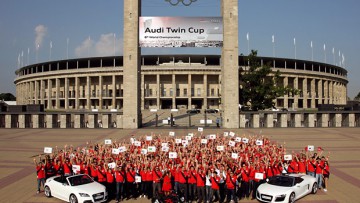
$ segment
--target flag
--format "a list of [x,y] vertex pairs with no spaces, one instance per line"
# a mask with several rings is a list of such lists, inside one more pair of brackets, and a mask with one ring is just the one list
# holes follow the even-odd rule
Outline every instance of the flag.
[[50,41],[50,48],[52,48],[52,41]]
[[30,52],[30,48],[28,48],[28,56]]
[[335,48],[333,47],[332,53],[335,54]]
[[296,39],[294,37],[294,45],[296,45]]
[[326,45],[324,43],[324,52],[326,49]]
[[276,42],[275,41],[274,35],[272,35],[272,43]]
[[247,37],[246,35],[248,42],[249,40],[249,33],[247,33]]
[[22,51],[21,56],[22,58],[24,55],[24,51]]
[[310,44],[311,48],[313,48],[313,44],[312,40]]

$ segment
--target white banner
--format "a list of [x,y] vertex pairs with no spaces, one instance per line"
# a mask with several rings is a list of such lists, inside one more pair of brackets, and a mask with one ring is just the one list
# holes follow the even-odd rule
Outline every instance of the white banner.
[[140,47],[223,47],[223,28],[222,17],[139,17],[139,43]]
[[106,145],[111,145],[112,143],[111,139],[105,139],[105,141],[104,141]]
[[292,155],[291,154],[289,155],[284,155],[284,160],[288,160],[286,161],[291,160],[292,160]]
[[263,180],[263,173],[255,173],[255,179],[262,180]]
[[49,154],[53,153],[52,152],[52,148],[50,147],[44,147],[44,153]]
[[169,158],[177,158],[177,152],[169,152]]

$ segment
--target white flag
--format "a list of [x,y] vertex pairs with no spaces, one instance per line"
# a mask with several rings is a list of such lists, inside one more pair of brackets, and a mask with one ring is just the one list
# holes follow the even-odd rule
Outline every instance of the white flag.
[[333,46],[332,52],[334,55],[335,51],[334,48]]
[[326,49],[326,45],[324,43],[324,52]]
[[50,41],[50,48],[52,48],[52,41]]
[[312,40],[310,44],[311,48],[313,48],[313,44]]
[[246,36],[248,41],[249,41],[249,34],[248,32]]
[[272,35],[272,43],[276,42],[275,41],[274,35]]
[[294,37],[294,45],[296,45],[296,39]]

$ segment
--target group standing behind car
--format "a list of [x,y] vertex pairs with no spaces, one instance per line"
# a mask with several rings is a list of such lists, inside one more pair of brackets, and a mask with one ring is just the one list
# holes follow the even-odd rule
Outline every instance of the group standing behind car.
[[[220,134],[206,135],[199,132],[182,136],[146,135],[139,137],[131,136],[130,142],[113,140],[110,144],[94,143],[88,142],[86,146],[81,148],[65,145],[63,149],[56,147],[52,154],[46,155],[43,161],[41,155],[38,162],[34,159],[36,165],[39,193],[41,183],[44,184],[45,179],[55,175],[88,174],[96,181],[106,186],[109,193],[109,198],[113,198],[118,202],[124,199],[137,198],[158,198],[162,196],[169,196],[173,193],[184,198],[184,201],[213,202],[235,201],[245,198],[255,199],[256,191],[259,185],[265,182],[266,178],[281,174],[294,173],[306,174],[316,177],[321,189],[325,185],[324,191],[327,191],[328,181],[330,173],[329,164],[329,157],[322,156],[324,150],[319,147],[316,153],[306,149],[300,152],[287,153],[285,143],[281,144],[271,141],[263,135],[239,136],[227,132]],[[284,155],[292,155],[292,160],[285,160]],[[114,149],[122,148],[121,152],[114,153]]]

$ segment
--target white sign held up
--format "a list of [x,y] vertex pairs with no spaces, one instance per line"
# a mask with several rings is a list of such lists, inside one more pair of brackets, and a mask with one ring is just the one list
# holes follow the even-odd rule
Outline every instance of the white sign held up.
[[44,147],[44,153],[49,154],[53,153],[52,152],[52,148],[50,147]]

